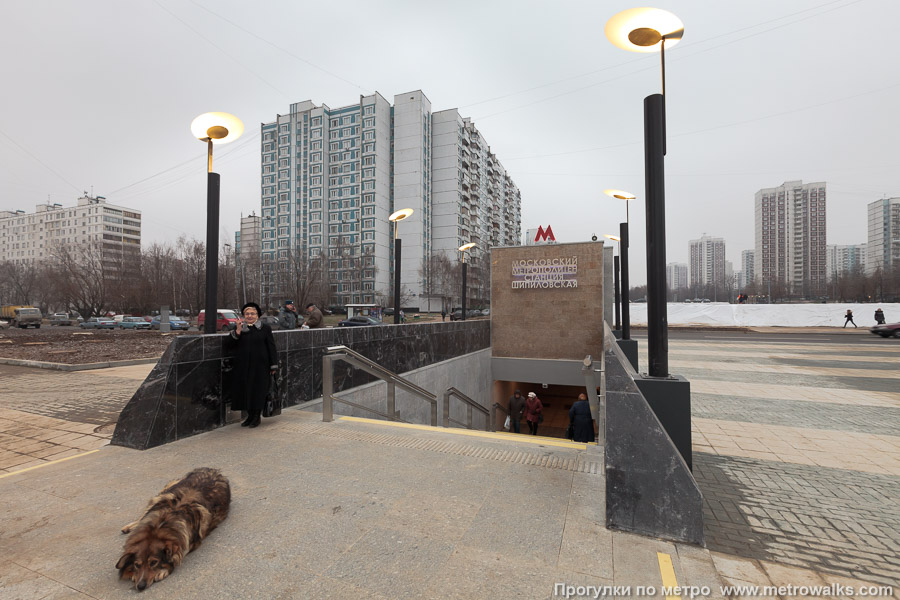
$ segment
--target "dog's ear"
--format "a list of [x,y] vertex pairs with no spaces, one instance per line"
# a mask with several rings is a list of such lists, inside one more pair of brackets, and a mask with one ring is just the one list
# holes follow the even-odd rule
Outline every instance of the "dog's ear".
[[120,575],[124,575],[124,572],[132,566],[135,560],[136,556],[134,553],[126,553],[121,556],[116,565],[116,569],[119,569]]
[[179,544],[175,541],[168,541],[165,545],[165,553],[166,561],[172,563],[173,557],[179,553],[181,549]]

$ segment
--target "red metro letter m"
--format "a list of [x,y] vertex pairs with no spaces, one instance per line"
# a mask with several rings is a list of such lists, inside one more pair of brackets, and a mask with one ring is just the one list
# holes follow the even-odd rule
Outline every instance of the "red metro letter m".
[[536,234],[533,242],[544,241],[549,241],[556,242],[555,237],[549,224],[546,230],[539,226]]

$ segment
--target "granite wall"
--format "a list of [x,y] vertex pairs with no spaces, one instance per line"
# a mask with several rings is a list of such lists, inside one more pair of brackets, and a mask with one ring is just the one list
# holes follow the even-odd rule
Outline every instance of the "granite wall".
[[[232,354],[224,343],[226,334],[182,335],[175,338],[141,386],[121,412],[111,443],[137,449],[147,449],[217,428],[238,418],[228,410],[231,387]],[[292,406],[321,396],[322,357],[327,346],[345,345],[396,373],[402,373],[490,347],[490,323],[487,319],[469,321],[283,331],[274,332],[279,361],[279,386],[284,406]],[[373,377],[344,363],[336,363],[333,388],[338,391],[369,383]]]
[[605,351],[606,387],[606,527],[655,537],[704,545],[704,536],[701,492],[689,468],[635,383],[636,374],[622,352],[609,334]]

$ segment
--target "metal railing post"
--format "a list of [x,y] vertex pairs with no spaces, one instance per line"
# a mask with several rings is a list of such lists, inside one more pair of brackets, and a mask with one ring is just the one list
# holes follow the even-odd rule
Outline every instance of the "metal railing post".
[[323,379],[322,383],[323,397],[323,422],[333,422],[333,357],[327,355],[323,357]]
[[398,417],[398,413],[396,409],[395,396],[395,386],[393,382],[388,381],[386,382],[387,388],[387,412],[391,417],[395,419]]
[[449,401],[450,403],[451,390],[449,389],[443,394],[443,418],[442,427],[449,427],[450,421],[450,410]]

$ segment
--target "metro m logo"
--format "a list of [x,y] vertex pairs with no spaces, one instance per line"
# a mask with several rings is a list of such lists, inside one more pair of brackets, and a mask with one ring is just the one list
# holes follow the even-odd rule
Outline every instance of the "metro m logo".
[[549,241],[556,242],[555,237],[549,224],[546,230],[539,226],[536,234],[533,242],[544,241]]

